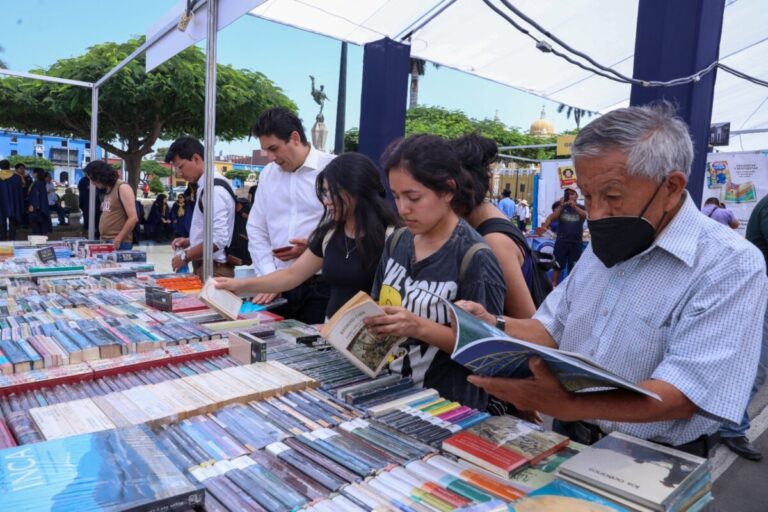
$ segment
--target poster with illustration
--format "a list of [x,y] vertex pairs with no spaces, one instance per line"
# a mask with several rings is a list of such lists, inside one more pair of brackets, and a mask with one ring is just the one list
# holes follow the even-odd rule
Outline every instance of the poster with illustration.
[[744,234],[749,217],[756,203],[762,198],[768,194],[768,155],[764,152],[740,152],[738,153],[710,153],[707,158],[707,165],[703,187],[702,203],[709,198],[717,198],[723,207],[731,210],[740,223],[739,232]]
[[575,168],[571,165],[567,165],[565,166],[560,166],[558,170],[560,182],[560,189],[570,188],[576,185],[576,175]]

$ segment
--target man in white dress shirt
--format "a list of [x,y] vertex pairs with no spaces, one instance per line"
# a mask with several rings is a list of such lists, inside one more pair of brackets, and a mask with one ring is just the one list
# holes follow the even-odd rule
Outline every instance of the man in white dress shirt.
[[[316,182],[317,176],[335,156],[317,150],[308,143],[301,121],[289,110],[282,108],[274,108],[264,112],[253,127],[252,133],[259,138],[262,150],[266,151],[270,162],[260,173],[259,184],[247,226],[249,249],[257,275],[265,275],[288,266],[306,250],[309,236],[318,225],[324,210],[317,195]],[[274,312],[288,318],[294,318],[309,324],[323,323],[330,290],[322,275],[317,275],[301,285],[283,294],[289,303]],[[253,300],[257,303],[267,303],[273,301],[277,294],[258,294]]]
[[[172,259],[172,269],[176,271],[191,261],[196,274],[200,276],[202,271],[204,218],[202,206],[205,180],[204,148],[200,141],[191,137],[181,137],[171,145],[166,155],[165,161],[173,165],[178,175],[187,181],[198,184],[198,200],[193,211],[189,238],[175,238],[171,244],[174,250],[186,249]],[[218,277],[234,277],[234,268],[227,260],[225,248],[230,245],[234,229],[235,211],[235,200],[231,189],[222,176],[216,173],[214,179],[218,182],[214,187],[212,235],[213,241],[213,276]]]

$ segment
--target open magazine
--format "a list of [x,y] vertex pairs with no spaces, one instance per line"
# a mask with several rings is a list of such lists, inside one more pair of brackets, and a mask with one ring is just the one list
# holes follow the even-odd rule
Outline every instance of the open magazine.
[[582,355],[543,346],[513,338],[496,328],[487,324],[447,301],[443,300],[454,320],[453,326],[456,334],[456,342],[451,358],[477,375],[516,378],[527,378],[531,376],[528,364],[529,357],[535,355],[541,357],[568,391],[601,388],[621,388],[660,400],[659,396],[613,373]]
[[385,314],[381,308],[367,293],[360,291],[339,309],[325,325],[321,333],[324,338],[361,370],[371,377],[377,376],[386,364],[390,355],[405,338],[393,336],[377,336],[370,332],[363,322],[366,318]]

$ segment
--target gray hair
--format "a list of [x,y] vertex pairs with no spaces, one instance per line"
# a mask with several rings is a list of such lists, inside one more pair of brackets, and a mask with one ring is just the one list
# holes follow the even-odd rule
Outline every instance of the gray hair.
[[674,171],[683,172],[688,178],[693,158],[693,145],[686,123],[675,114],[675,109],[669,102],[661,102],[648,105],[618,109],[601,116],[581,130],[573,143],[572,152],[574,159],[579,156],[596,157],[604,156],[608,152],[618,150],[627,154],[627,171],[629,175],[641,177],[659,182]]

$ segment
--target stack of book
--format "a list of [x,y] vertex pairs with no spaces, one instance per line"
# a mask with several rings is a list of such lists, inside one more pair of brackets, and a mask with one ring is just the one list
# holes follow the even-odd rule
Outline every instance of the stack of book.
[[640,439],[614,432],[565,462],[559,468],[557,477],[629,510],[676,511],[698,510],[711,500],[711,467],[708,460]]
[[504,478],[509,478],[522,467],[536,464],[567,446],[569,442],[569,438],[512,416],[494,416],[472,426],[442,442],[442,449]]

